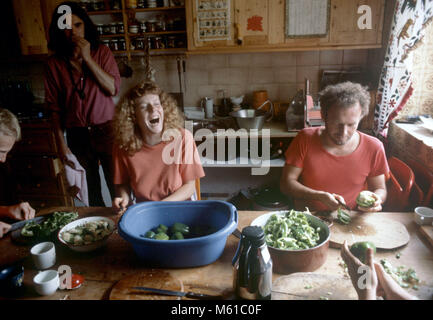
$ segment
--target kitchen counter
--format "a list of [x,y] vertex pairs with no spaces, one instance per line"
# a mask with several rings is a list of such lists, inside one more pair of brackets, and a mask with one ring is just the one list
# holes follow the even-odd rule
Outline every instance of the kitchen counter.
[[[98,251],[84,254],[75,252],[56,243],[57,257],[57,262],[54,269],[61,265],[69,265],[74,273],[79,273],[85,277],[85,283],[78,289],[70,291],[58,290],[54,295],[47,297],[38,296],[31,287],[32,279],[37,272],[34,268],[29,253],[30,247],[16,245],[11,242],[10,235],[0,241],[0,265],[12,262],[24,258],[25,264],[25,271],[24,284],[26,288],[26,293],[23,299],[52,300],[64,299],[79,300],[85,299],[92,300],[107,299],[113,286],[124,277],[146,270],[146,266],[139,262],[130,244],[125,241],[115,232],[109,239],[106,247]],[[413,221],[412,215],[407,213],[379,213],[402,222],[406,227],[411,237],[409,244],[402,248],[394,250],[377,252],[375,259],[387,258],[393,266],[404,265],[415,269],[421,281],[418,291],[409,290],[411,293],[423,299],[431,299],[433,291],[433,248],[422,236],[417,226]],[[185,291],[198,291],[216,294],[232,291],[232,270],[231,261],[235,253],[239,239],[230,234],[223,255],[215,262],[207,266],[187,269],[172,269],[158,270],[158,272],[166,271],[172,276],[182,281]],[[337,275],[344,276],[344,269],[339,265],[341,261],[339,249],[330,248],[326,263],[314,273],[320,274]],[[119,218],[110,208],[77,208],[80,216],[102,215],[107,216],[118,222]],[[238,228],[241,230],[264,212],[252,211],[240,211]],[[48,208],[43,212],[52,212],[58,210],[71,210],[71,208]],[[274,273],[272,277],[274,281],[282,275]],[[401,252],[401,258],[397,260],[396,254]]]

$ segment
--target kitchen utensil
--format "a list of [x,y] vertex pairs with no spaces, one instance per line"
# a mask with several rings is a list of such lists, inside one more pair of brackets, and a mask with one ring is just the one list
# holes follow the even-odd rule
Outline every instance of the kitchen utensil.
[[307,272],[303,273],[297,273],[277,278],[273,284],[272,296],[273,300],[319,300],[323,299],[336,300],[357,300],[358,296],[349,277],[345,277],[337,275],[318,274],[316,273]]
[[[262,107],[268,99],[268,94],[266,90],[261,90],[257,91],[254,91],[253,94],[253,107],[254,109],[258,109]],[[267,108],[268,109],[264,108],[262,109],[267,112],[270,110]]]
[[242,230],[241,240],[239,242],[238,248],[232,262],[233,268],[233,278],[234,290],[237,296],[244,299],[253,300],[264,300],[271,299],[272,281],[272,262],[265,240],[263,229],[257,226],[249,226]]
[[[111,235],[116,229],[115,222],[111,219],[106,217],[100,216],[92,216],[94,217],[89,217],[76,220],[68,224],[61,229],[59,231],[57,235],[58,241],[71,249],[71,250],[79,252],[88,252],[93,251],[102,247],[106,245],[108,239]],[[106,221],[109,225],[111,233],[102,239],[91,243],[86,245],[73,245],[65,241],[62,237],[62,233],[75,228],[75,227],[83,225],[92,222],[100,221],[101,220]]]
[[262,110],[248,109],[241,109],[243,110],[234,111],[229,114],[235,119],[237,124],[239,128],[241,128],[249,130],[253,129],[262,130],[265,121],[271,121],[271,115]]
[[161,270],[154,269],[150,270],[145,270],[128,276],[123,278],[114,285],[110,293],[109,300],[167,300],[180,299],[179,297],[173,296],[143,294],[143,292],[131,289],[132,287],[143,286],[141,287],[164,288],[165,290],[180,291],[180,292],[184,291],[184,287],[182,281],[174,277],[165,271]]
[[[273,262],[273,271],[282,274],[286,274],[296,272],[309,272],[317,269],[324,264],[327,258],[330,236],[330,230],[327,223],[312,215],[306,214],[307,219],[312,227],[316,228],[320,227],[320,239],[317,246],[308,249],[300,250],[289,250],[279,249],[268,246],[269,251]],[[251,223],[252,226],[257,226],[264,227],[268,219],[274,214],[283,215],[288,211],[275,211],[260,216]]]
[[337,198],[336,197],[337,202],[345,209],[349,211],[351,211],[351,209],[348,205],[344,203],[340,200]]
[[420,230],[421,232],[426,238],[433,247],[433,225],[431,226],[427,226],[423,225],[425,226],[420,226]]
[[183,92],[182,77],[182,62],[181,57],[177,56],[179,57],[176,58],[177,62],[178,77],[179,81],[179,92]]
[[35,265],[38,270],[42,270],[47,269],[53,266],[56,262],[56,252],[54,243],[50,242],[44,242],[36,245],[32,247],[30,251],[33,261]]
[[387,218],[380,213],[361,213],[354,211],[348,211],[347,213],[351,218],[351,222],[347,225],[342,224],[337,221],[338,211],[334,211],[330,214],[330,218],[335,222],[332,227],[330,247],[340,248],[344,241],[347,240],[349,246],[355,242],[366,241],[372,241],[378,249],[394,249],[402,246],[408,243],[410,239],[409,233],[403,224],[395,220]]
[[[238,219],[237,210],[232,204],[222,201],[187,201],[183,202],[150,202],[133,205],[126,211],[119,222],[118,229],[120,236],[132,244],[134,250],[140,259],[146,262],[147,266],[153,266],[173,268],[200,266],[212,263],[219,258],[223,251],[228,237],[236,228]],[[217,231],[206,236],[181,240],[164,241],[145,238],[140,236],[162,224],[170,226],[177,222],[184,223],[192,228],[196,226],[206,224],[206,226]]]
[[[202,108],[204,108],[205,112],[205,117],[208,119],[212,119],[213,117],[213,98],[209,97],[204,97],[201,101],[201,108]],[[203,107],[203,103],[204,103],[204,107]]]
[[244,95],[240,95],[242,96],[234,97],[230,97],[230,101],[232,102],[234,108],[235,107],[240,107],[241,103],[242,104],[244,97]]
[[46,296],[54,294],[57,290],[59,286],[60,282],[58,272],[54,270],[48,270],[40,272],[33,278],[33,281],[34,287],[37,293],[41,295]]
[[184,297],[194,299],[199,299],[210,300],[221,299],[221,296],[216,296],[198,293],[192,292],[184,292],[169,290],[161,289],[146,287],[133,287],[132,289],[141,291],[145,291],[153,293],[160,295],[166,295],[171,296]]
[[11,265],[0,268],[0,293],[7,295],[8,294],[14,295],[23,289],[24,268],[21,262]]
[[287,197],[283,195],[279,189],[279,186],[264,186],[264,187],[249,191],[253,196],[253,209],[263,211],[274,211],[285,210],[289,209],[291,205]]
[[48,216],[40,216],[32,219],[21,221],[14,223],[11,226],[11,230],[10,228],[9,232],[13,232],[19,229],[19,231],[28,223],[30,222],[39,223],[43,222],[47,217]]
[[426,207],[416,207],[414,211],[414,218],[415,222],[419,225],[432,225],[433,221],[433,209]]

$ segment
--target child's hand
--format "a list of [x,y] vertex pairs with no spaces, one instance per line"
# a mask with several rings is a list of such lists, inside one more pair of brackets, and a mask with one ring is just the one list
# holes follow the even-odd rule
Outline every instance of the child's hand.
[[117,209],[119,214],[123,214],[126,211],[129,201],[130,200],[125,197],[115,197],[113,201],[113,208]]

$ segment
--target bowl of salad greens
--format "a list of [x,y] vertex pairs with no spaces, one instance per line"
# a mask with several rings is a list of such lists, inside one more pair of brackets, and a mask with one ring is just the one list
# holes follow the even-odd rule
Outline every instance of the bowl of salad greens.
[[282,274],[286,274],[296,272],[311,272],[316,270],[324,264],[326,260],[329,246],[330,236],[330,229],[326,222],[312,215],[308,210],[304,211],[296,211],[294,210],[270,212],[260,216],[253,221],[250,225],[259,226],[264,230],[266,243],[268,247],[273,263],[273,271]]

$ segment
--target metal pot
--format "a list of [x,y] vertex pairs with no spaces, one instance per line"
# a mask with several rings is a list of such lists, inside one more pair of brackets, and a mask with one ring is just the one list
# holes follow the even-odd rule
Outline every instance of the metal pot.
[[[273,108],[272,103],[268,100],[257,109],[244,109],[232,112],[231,111],[230,116],[234,117],[239,128],[248,129],[246,130],[256,129],[261,130],[265,122],[272,120],[273,114]],[[260,109],[268,103],[272,104],[271,105],[270,112],[266,112]]]

